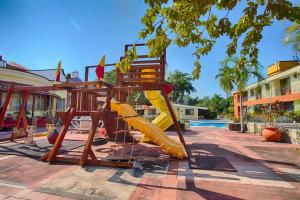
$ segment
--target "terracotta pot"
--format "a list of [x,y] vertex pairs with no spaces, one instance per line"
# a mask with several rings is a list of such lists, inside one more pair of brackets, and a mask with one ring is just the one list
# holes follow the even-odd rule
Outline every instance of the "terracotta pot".
[[263,137],[267,140],[265,141],[274,142],[279,142],[281,138],[281,134],[280,130],[276,127],[266,127],[268,128],[264,128],[264,130],[262,132]]

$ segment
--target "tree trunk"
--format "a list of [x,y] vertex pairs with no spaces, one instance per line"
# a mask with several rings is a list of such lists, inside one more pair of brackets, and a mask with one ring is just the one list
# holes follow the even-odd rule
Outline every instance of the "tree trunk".
[[180,104],[184,104],[183,100],[184,96],[184,92],[181,93]]
[[241,132],[243,133],[244,132],[243,117],[243,104],[242,97],[242,93],[238,94],[240,95],[240,122]]

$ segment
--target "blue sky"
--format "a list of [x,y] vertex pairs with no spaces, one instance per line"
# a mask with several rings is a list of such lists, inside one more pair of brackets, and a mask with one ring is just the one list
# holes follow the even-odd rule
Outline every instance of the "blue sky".
[[[62,60],[64,70],[68,73],[75,69],[79,72],[82,78],[84,75],[84,66],[97,64],[104,53],[106,56],[106,63],[113,63],[118,61],[124,50],[124,44],[136,42],[138,33],[143,27],[140,20],[146,10],[146,6],[142,0],[38,0],[0,0],[0,22],[1,26],[0,37],[0,53],[5,60],[16,62],[32,69],[40,69],[55,68],[57,64],[58,60]],[[264,74],[266,67],[279,60],[292,60],[295,53],[292,47],[284,46],[282,43],[285,28],[289,25],[289,22],[275,22],[271,27],[267,27],[263,33],[264,37],[259,45],[259,60],[264,67]],[[215,93],[224,95],[224,93],[219,87],[215,77],[220,66],[219,62],[225,58],[226,45],[229,41],[225,38],[221,38],[217,42],[213,50],[210,54],[203,58],[201,62],[203,66],[201,75],[199,80],[194,81],[194,85],[197,90],[192,96],[210,96]],[[190,73],[193,68],[194,57],[192,55],[194,47],[181,48],[171,45],[167,50],[167,56],[168,70],[173,72],[176,68],[181,71]],[[229,17],[234,18],[237,13],[232,12]]]

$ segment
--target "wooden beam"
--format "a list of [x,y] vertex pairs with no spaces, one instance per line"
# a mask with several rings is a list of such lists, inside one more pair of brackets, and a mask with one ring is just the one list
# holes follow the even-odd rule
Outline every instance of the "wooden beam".
[[89,151],[89,155],[90,157],[93,161],[97,161],[97,158],[92,149]]
[[[24,91],[23,95],[23,99],[19,110],[18,116],[17,118],[15,127],[18,128],[20,128],[22,122],[22,124],[25,131],[26,131],[28,124],[26,114],[26,108],[28,100],[29,94],[29,92],[28,91]],[[14,141],[15,137],[15,133],[13,132],[12,131],[11,137],[11,141]],[[27,136],[27,133],[26,134]]]
[[7,109],[8,106],[12,95],[13,94],[14,84],[11,84],[8,89],[7,92],[7,94],[4,102],[2,108],[1,106],[0,119],[0,127],[2,127],[4,122],[4,119]]
[[88,82],[89,76],[89,66],[86,66],[85,69],[85,82]]
[[49,153],[49,156],[47,157],[47,161],[51,163],[55,159],[58,152],[61,147],[62,143],[72,120],[74,115],[75,109],[74,107],[70,107],[67,114],[66,119],[61,129],[53,147],[52,148]]
[[[161,64],[160,66],[158,62],[157,64],[151,65],[144,65],[146,64],[140,65],[132,65],[130,66],[130,70],[137,70],[150,69],[154,69],[158,70],[156,69],[161,69]],[[126,72],[124,73],[122,74],[124,74],[128,73]]]
[[[132,168],[133,164],[133,160],[129,160],[125,162],[119,161],[101,160],[88,159],[87,161],[87,165],[99,166],[106,167],[110,167],[127,168]],[[80,158],[79,157],[71,156],[65,157],[67,156],[60,157],[62,156],[57,156],[56,161],[61,162],[66,162],[74,164],[78,164],[80,162]]]
[[31,125],[33,122],[34,117],[35,105],[35,95],[36,94],[32,93],[32,108],[31,113],[32,111],[31,116]]
[[53,85],[54,88],[73,88],[75,87],[82,86],[95,85],[101,82],[102,81],[91,81],[89,82],[70,83],[56,84]]
[[137,61],[130,61],[131,64],[160,64],[160,60],[139,60]]
[[169,111],[175,128],[178,136],[180,140],[184,147],[188,157],[189,158],[191,157],[189,151],[187,150],[187,146],[185,142],[185,140],[181,132],[180,126],[179,125],[175,114],[172,106],[170,101],[169,100],[168,96],[162,88],[161,92],[164,98],[164,100],[165,100]]
[[79,165],[84,166],[86,165],[88,157],[89,156],[91,151],[92,151],[91,147],[93,142],[96,131],[97,130],[100,118],[100,116],[102,113],[102,111],[98,111],[97,113],[91,113],[92,122],[92,126],[90,132],[89,130],[89,135],[83,151],[81,159],[79,162]]

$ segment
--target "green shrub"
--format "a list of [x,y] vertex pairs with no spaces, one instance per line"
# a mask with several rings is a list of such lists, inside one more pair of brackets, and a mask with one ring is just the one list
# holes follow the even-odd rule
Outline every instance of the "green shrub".
[[205,113],[204,116],[205,119],[216,119],[217,117],[217,112],[209,111]]

